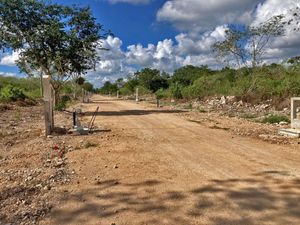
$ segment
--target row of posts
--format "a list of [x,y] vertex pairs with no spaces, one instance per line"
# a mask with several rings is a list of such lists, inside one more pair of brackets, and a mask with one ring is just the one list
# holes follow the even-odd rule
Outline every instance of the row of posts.
[[82,103],[89,103],[90,99],[92,95],[92,93],[88,91],[87,91],[84,89],[82,89]]
[[[138,102],[139,102],[139,88],[136,88],[135,97],[135,101]],[[157,107],[160,107],[160,102],[158,98],[156,100]],[[120,94],[118,89],[117,94],[117,99],[121,98],[120,97]]]

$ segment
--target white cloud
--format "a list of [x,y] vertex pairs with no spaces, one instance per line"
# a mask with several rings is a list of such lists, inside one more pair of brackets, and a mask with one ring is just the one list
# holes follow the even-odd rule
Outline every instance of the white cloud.
[[17,75],[17,74],[9,72],[4,72],[0,71],[0,76],[11,77],[16,77]]
[[18,60],[20,52],[18,51],[13,51],[13,52],[9,54],[5,54],[0,60],[0,65],[13,66],[15,66],[15,64],[16,66],[15,61]]
[[296,0],[283,0],[285,1],[279,0],[266,0],[265,2],[258,4],[254,17],[254,20],[252,21],[252,25],[256,25],[267,20],[276,15],[280,15],[282,14],[287,16],[291,13],[291,9],[292,10],[300,7],[300,1]]
[[204,31],[213,27],[221,24],[225,24],[235,22],[248,22],[251,18],[251,13],[258,1],[256,0],[249,0],[245,1],[237,0],[223,0],[221,1],[215,0],[168,0],[157,13],[157,17],[158,21],[165,21],[169,22],[173,25],[180,30],[189,32],[193,32]]
[[196,55],[205,53],[209,53],[211,50],[211,46],[217,41],[222,41],[225,37],[225,32],[227,28],[227,25],[217,26],[214,31],[208,31],[202,34],[195,37],[193,37],[186,33],[182,33],[176,36],[175,38],[178,43],[177,49],[177,53],[180,55]]
[[171,73],[176,69],[182,66],[190,64],[197,65],[208,65],[216,68],[216,62],[210,53],[210,47],[215,41],[222,40],[225,35],[226,25],[216,27],[214,30],[206,32],[196,37],[193,37],[186,33],[182,33],[176,36],[176,42],[175,43],[170,39],[166,39],[154,44],[149,44],[145,47],[140,44],[132,45],[128,46],[126,50],[121,50],[122,42],[118,37],[113,37],[109,36],[101,45],[109,51],[99,51],[101,59],[96,67],[96,71],[91,71],[87,74],[87,78],[99,86],[108,80],[113,81],[120,77],[124,77],[135,72],[138,69],[146,67],[154,68]]
[[126,60],[127,63],[131,65],[138,65],[142,67],[146,67],[150,65],[152,65],[154,58],[153,60],[153,56],[156,50],[156,48],[153,44],[149,44],[145,49],[141,44],[136,44],[138,45],[131,45],[127,47]]

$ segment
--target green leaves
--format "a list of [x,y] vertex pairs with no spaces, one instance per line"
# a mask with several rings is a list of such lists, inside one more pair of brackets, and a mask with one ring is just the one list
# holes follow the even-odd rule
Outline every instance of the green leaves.
[[88,70],[93,69],[96,63],[99,59],[97,52],[97,47],[101,46],[100,39],[104,36],[101,36],[102,26],[96,22],[95,18],[91,14],[89,7],[71,7],[54,4],[40,0],[0,0],[0,48],[4,50],[10,49],[13,50],[22,49],[19,60],[17,63],[21,71],[32,75],[40,73],[52,76],[53,83],[58,87],[65,80],[72,76],[83,74]]

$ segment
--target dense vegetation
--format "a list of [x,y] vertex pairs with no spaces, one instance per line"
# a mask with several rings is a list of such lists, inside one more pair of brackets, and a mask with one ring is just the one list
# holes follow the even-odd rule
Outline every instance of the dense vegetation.
[[214,96],[231,95],[238,96],[248,101],[260,101],[266,99],[275,98],[280,100],[292,96],[300,96],[300,69],[299,62],[295,56],[284,64],[277,64],[265,65],[255,68],[244,68],[238,69],[224,68],[220,70],[214,70],[210,69],[206,66],[198,67],[188,65],[175,70],[173,75],[153,69],[146,68],[125,79],[119,79],[114,83],[106,82],[99,92],[105,94],[111,93],[115,94],[118,89],[122,95],[132,95],[138,86],[143,94],[153,93],[160,98],[194,99],[199,98],[203,98],[207,96]]
[[24,78],[6,77],[0,76],[0,102],[18,101],[17,100],[32,99],[41,98],[40,83],[39,79],[35,78]]
[[[11,102],[28,99],[32,100],[36,100],[41,99],[41,83],[39,78],[31,77],[25,78],[21,78],[0,76],[0,102]],[[91,92],[95,91],[93,85],[85,80],[84,78],[80,77],[79,82],[75,82],[71,81],[65,83],[62,88],[61,93],[61,97],[56,107],[59,110],[64,109],[69,101],[72,99],[76,99],[82,95],[82,89]]]

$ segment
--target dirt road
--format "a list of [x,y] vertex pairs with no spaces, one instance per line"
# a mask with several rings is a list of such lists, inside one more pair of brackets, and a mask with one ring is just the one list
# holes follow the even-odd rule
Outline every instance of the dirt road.
[[[300,224],[300,148],[275,145],[248,138],[233,136],[227,131],[207,128],[179,117],[176,111],[170,111],[162,109],[150,108],[134,102],[119,101],[95,96],[92,103],[83,105],[83,111],[92,112],[99,104],[101,111],[96,119],[96,125],[106,129],[111,129],[111,132],[100,132],[85,138],[98,145],[71,152],[67,154],[70,167],[76,175],[74,182],[67,186],[61,187],[60,202],[53,208],[51,214],[40,224],[107,224],[126,225],[141,224],[163,224],[244,225]],[[85,121],[89,119],[91,115],[87,114]]]

